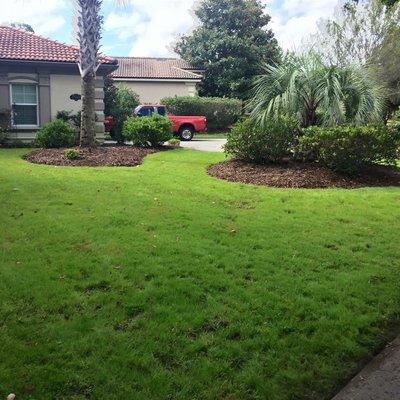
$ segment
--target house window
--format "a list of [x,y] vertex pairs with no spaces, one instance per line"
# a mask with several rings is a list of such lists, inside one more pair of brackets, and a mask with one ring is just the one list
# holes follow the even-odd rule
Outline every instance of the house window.
[[12,121],[14,126],[38,126],[38,100],[37,85],[33,84],[17,83],[13,83],[11,86],[11,95],[12,117]]

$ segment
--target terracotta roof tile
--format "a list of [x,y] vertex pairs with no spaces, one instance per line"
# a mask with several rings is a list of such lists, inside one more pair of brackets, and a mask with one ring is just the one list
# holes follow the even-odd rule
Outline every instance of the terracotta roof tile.
[[[53,62],[76,62],[78,50],[77,46],[68,45],[57,41],[42,37],[32,33],[17,28],[6,26],[0,26],[0,59],[15,60],[40,61]],[[113,58],[102,57],[102,63],[109,64],[115,64],[116,62]]]
[[176,79],[199,80],[203,77],[200,74],[189,71],[194,70],[198,71],[199,69],[195,68],[183,60],[174,58],[162,58],[128,57],[114,57],[117,59],[119,67],[112,74],[115,78],[148,79]]

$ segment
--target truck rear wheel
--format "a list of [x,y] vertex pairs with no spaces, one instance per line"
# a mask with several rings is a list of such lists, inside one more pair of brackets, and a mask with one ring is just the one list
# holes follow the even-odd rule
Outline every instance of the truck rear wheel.
[[194,133],[194,128],[190,125],[183,125],[179,130],[179,135],[181,140],[184,141],[189,141],[193,139]]

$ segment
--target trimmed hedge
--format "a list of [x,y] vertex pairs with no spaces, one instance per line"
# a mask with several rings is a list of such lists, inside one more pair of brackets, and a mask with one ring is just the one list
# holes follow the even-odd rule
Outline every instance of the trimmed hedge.
[[225,146],[225,152],[235,157],[258,163],[279,162],[285,157],[290,155],[290,151],[296,140],[298,135],[298,122],[294,119],[286,117],[281,117],[276,120],[268,120],[262,127],[250,119],[246,119],[236,124],[227,137],[227,142]]
[[194,97],[184,96],[182,97],[176,96],[174,97],[168,97],[161,100],[161,103],[166,106],[169,112],[176,115],[204,115],[207,119],[207,126],[209,131],[226,131],[235,123],[236,123],[242,114],[242,101],[235,99],[212,97]]
[[125,140],[132,141],[134,145],[155,147],[160,145],[169,140],[173,137],[172,129],[172,125],[169,119],[154,113],[153,115],[145,117],[128,117],[124,123],[122,132]]
[[396,164],[397,152],[400,141],[400,131],[383,125],[377,125],[355,126],[350,125],[346,126],[339,126],[327,128],[321,127],[310,127],[304,130],[304,134],[299,140],[297,150],[303,158],[314,159],[322,163],[332,170],[341,173],[349,175],[357,174],[361,169],[367,165],[375,163],[381,163],[392,165]]
[[58,119],[57,119],[44,125],[42,129],[38,132],[36,140],[36,144],[40,147],[47,148],[56,148],[67,147],[73,145],[75,140],[75,134],[74,130],[69,123]]

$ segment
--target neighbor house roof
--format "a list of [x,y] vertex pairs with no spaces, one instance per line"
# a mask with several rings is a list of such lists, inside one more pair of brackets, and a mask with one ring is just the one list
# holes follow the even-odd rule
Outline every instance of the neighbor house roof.
[[114,78],[139,79],[150,79],[161,80],[166,79],[201,80],[202,75],[191,71],[199,71],[199,69],[192,66],[184,60],[173,58],[124,57],[115,57],[118,62],[119,68],[112,73]]
[[[47,62],[55,62],[76,63],[78,55],[78,47],[69,45],[50,39],[25,31],[21,29],[7,26],[0,26],[0,60],[42,61]],[[116,60],[103,56],[101,60],[103,64],[116,64]]]

